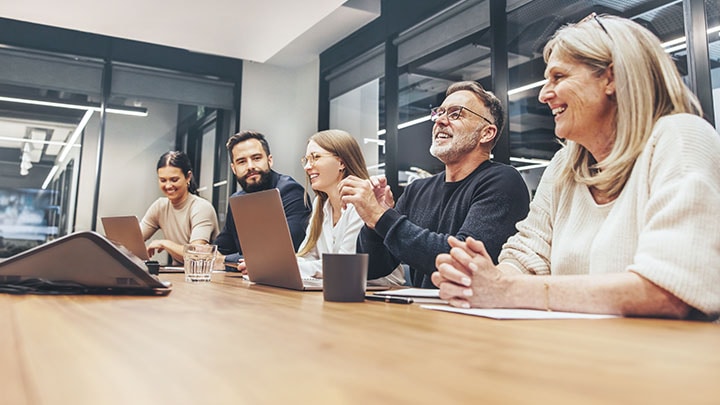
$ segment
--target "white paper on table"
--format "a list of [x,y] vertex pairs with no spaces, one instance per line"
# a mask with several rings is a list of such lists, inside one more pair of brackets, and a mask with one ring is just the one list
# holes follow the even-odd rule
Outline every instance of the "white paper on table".
[[598,314],[578,313],[551,311],[520,309],[486,309],[478,308],[466,309],[453,307],[446,305],[421,305],[422,308],[464,314],[502,320],[518,320],[522,319],[526,320],[535,319],[596,319],[619,318],[614,315]]
[[404,297],[421,298],[439,298],[439,289],[408,288],[402,288],[400,289],[388,290],[375,292],[375,295],[392,296]]

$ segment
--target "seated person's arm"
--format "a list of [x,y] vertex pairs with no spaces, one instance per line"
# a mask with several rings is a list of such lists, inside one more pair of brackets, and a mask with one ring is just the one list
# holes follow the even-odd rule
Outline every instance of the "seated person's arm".
[[224,270],[229,271],[238,271],[244,274],[246,269],[244,259],[241,254],[235,253],[224,255],[219,253],[216,262],[216,269]]
[[[158,239],[150,242],[147,247],[148,255],[151,257],[157,253],[165,251],[172,257],[173,261],[180,263],[183,263],[183,252],[184,244],[177,243],[166,239]],[[208,242],[201,239],[200,239],[189,242],[192,244],[207,244]]]
[[232,254],[241,255],[242,253],[236,233],[234,219],[231,211],[228,205],[225,223],[222,229],[213,243],[218,246],[218,252],[224,255],[230,255]]
[[198,244],[207,244],[218,232],[218,225],[217,214],[214,208],[209,204],[201,204],[197,203],[193,205],[190,215],[190,225],[191,227],[189,240],[194,244],[197,241],[203,241]]
[[242,260],[242,253],[235,229],[234,219],[230,207],[228,206],[225,223],[222,229],[213,243],[218,246],[218,256],[215,263],[215,269],[223,269],[231,271],[243,271],[237,267]]
[[433,274],[433,281],[440,289],[441,298],[448,300],[451,304],[459,307],[504,308],[519,308],[575,312],[614,314],[628,316],[654,316],[676,318],[686,318],[693,308],[669,292],[634,272],[623,272],[607,274],[548,276],[540,276],[529,274],[519,274],[513,266],[504,263],[494,266],[482,243],[471,238],[463,242],[451,237],[450,242],[456,249],[450,254],[439,255],[436,264],[439,271]]
[[[458,306],[512,307],[620,314],[630,316],[653,316],[681,318],[702,313],[711,318],[720,315],[720,272],[716,269],[720,258],[718,220],[715,210],[720,203],[720,178],[713,167],[712,154],[678,153],[677,137],[668,137],[673,142],[667,147],[660,143],[656,155],[665,150],[665,155],[657,160],[663,169],[652,172],[649,187],[651,193],[643,212],[643,223],[631,261],[602,274],[559,275],[549,276],[552,268],[550,261],[552,226],[542,180],[533,205],[533,212],[528,216],[531,226],[520,225],[521,231],[509,241],[501,256],[502,261],[496,269],[483,253],[482,243],[477,241],[454,241],[452,255],[439,255],[436,264],[440,273],[433,274],[433,283],[441,288],[441,296]],[[578,273],[587,273],[589,269],[578,269]],[[530,274],[518,274],[518,269]],[[621,234],[614,239],[622,240]]]
[[[363,228],[358,243],[358,251],[372,252],[371,256],[376,255],[371,261],[376,267],[370,273],[368,278],[385,276],[391,273],[400,261],[429,277],[435,270],[435,259],[439,253],[447,253],[450,249],[447,241],[449,234],[438,232],[416,225],[404,213],[415,209],[418,201],[410,201],[410,198],[424,198],[421,192],[407,198],[409,187],[398,201],[396,208],[387,210],[376,223],[374,232],[378,237],[372,236],[369,229]],[[527,189],[520,175],[510,175],[495,183],[503,186],[480,184],[474,192],[472,202],[464,218],[452,218],[448,216],[447,220],[459,220],[463,222],[454,236],[462,240],[469,236],[483,240],[491,253],[491,257],[497,257],[503,244],[509,236],[516,232],[515,224],[526,216],[528,203]],[[378,250],[381,242],[383,248]],[[381,269],[382,274],[376,270]]]

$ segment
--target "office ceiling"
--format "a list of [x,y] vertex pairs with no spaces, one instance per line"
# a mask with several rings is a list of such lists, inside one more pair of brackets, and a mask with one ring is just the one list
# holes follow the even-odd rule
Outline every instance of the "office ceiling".
[[208,0],[201,2],[182,0],[131,0],[104,2],[92,0],[21,0],[0,2],[0,16],[11,19],[185,49],[195,52],[230,57],[263,63],[275,61],[280,64],[296,64],[299,56],[314,56],[378,16],[380,12],[380,0],[274,0],[252,1]]

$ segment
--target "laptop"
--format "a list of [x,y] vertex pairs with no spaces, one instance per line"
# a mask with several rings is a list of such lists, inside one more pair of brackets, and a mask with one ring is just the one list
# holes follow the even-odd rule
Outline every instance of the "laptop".
[[[150,262],[150,258],[148,255],[138,218],[134,216],[115,216],[113,217],[102,217],[101,220],[105,233],[106,238],[124,247],[140,259],[146,262]],[[159,270],[163,272],[183,272],[183,267],[165,266],[159,266]]]
[[39,293],[43,294],[66,293],[167,295],[170,291],[170,284],[161,281],[149,273],[146,265],[128,250],[93,232],[87,231],[70,234],[17,254],[0,263],[0,291],[18,293]]
[[268,190],[255,192],[231,197],[229,201],[244,259],[247,266],[247,273],[249,280],[256,283],[295,290],[310,291],[322,291],[322,279],[302,278],[296,257],[279,190],[275,188]]

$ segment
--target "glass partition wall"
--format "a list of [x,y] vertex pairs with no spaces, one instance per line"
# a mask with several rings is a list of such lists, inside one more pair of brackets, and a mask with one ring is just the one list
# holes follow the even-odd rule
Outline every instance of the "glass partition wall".
[[116,215],[134,215],[141,218],[151,203],[163,195],[158,187],[156,164],[162,153],[172,150],[183,150],[190,156],[201,196],[213,202],[222,223],[228,195],[234,190],[223,143],[236,130],[237,90],[235,83],[214,77],[65,54],[52,53],[16,47],[0,47],[0,63],[5,67],[0,74],[0,257],[7,257],[77,230],[95,230],[102,233],[99,217]]
[[[539,88],[544,84],[542,50],[551,35],[563,24],[579,21],[590,13],[618,15],[635,20],[655,33],[663,42],[690,86],[688,61],[691,51],[686,44],[686,12],[704,6],[705,22],[692,19],[692,30],[707,31],[709,55],[709,68],[712,79],[714,106],[705,114],[717,124],[720,106],[720,8],[717,1],[688,0],[684,1],[649,1],[645,0],[611,1],[522,0],[498,2],[468,0],[455,2],[439,12],[435,11],[410,27],[397,27],[386,20],[388,37],[397,47],[398,96],[396,109],[398,122],[396,162],[400,189],[403,183],[424,172],[436,173],[444,166],[428,153],[432,126],[429,120],[429,109],[443,102],[445,89],[452,81],[473,80],[494,91],[492,65],[493,35],[503,35],[507,40],[507,76],[507,94],[498,94],[502,100],[506,97],[508,110],[507,129],[510,157],[499,157],[515,166],[525,178],[529,191],[533,193],[544,168],[561,145],[554,135],[554,122],[549,109],[538,101]],[[394,110],[386,101],[384,79],[379,84],[379,100],[367,100],[365,106],[357,105],[357,110],[378,105],[379,139],[382,143],[387,114]],[[321,55],[321,76],[323,65],[339,65],[334,71],[343,71],[343,64],[336,60],[343,50],[343,41]],[[490,8],[505,3],[506,25],[493,28],[490,23]],[[333,82],[347,80],[343,74],[320,77]],[[331,121],[334,127],[345,128],[347,121]],[[377,155],[382,162],[386,157],[380,148]],[[335,101],[331,96],[330,110],[333,115]],[[353,38],[348,45],[356,45],[360,39]],[[382,14],[393,6],[389,1]],[[372,34],[365,33],[369,41],[373,40]],[[418,2],[417,7],[431,2]],[[384,77],[381,71],[376,73],[377,77]]]
[[95,59],[5,48],[0,50],[0,62],[4,67],[0,73],[0,257],[7,257],[70,232],[75,221],[79,179],[81,146],[84,132],[89,122],[99,116],[103,62]]
[[705,10],[707,18],[707,27],[709,62],[709,66],[711,75],[711,86],[714,111],[706,113],[713,115],[716,128],[720,128],[720,3],[716,0],[705,0]]

